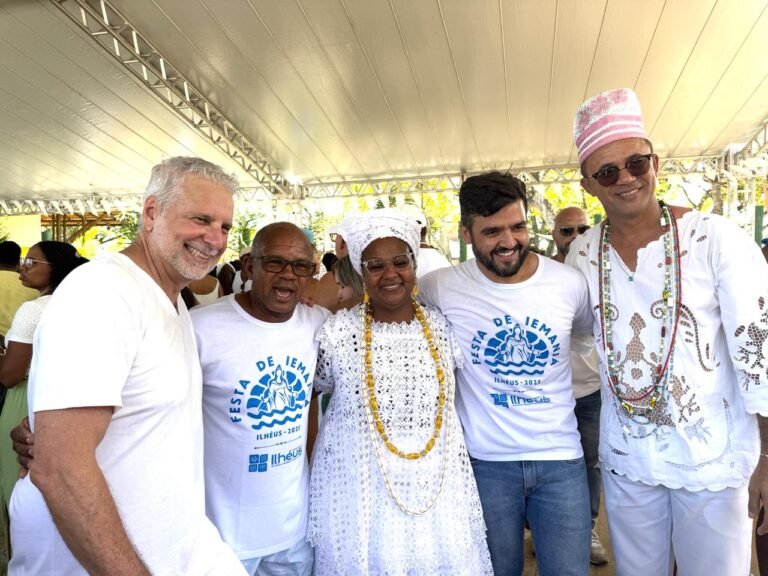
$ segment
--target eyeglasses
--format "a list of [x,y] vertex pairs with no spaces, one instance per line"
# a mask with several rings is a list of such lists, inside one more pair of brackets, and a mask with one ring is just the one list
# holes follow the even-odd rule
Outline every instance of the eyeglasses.
[[[650,161],[653,156],[653,152],[645,155],[639,155],[633,156],[627,160],[624,167],[632,176],[637,177],[644,175],[649,171],[651,163]],[[619,178],[619,173],[623,169],[612,165],[600,169],[591,176],[602,186],[606,187],[615,184]]]
[[284,271],[287,266],[290,266],[295,275],[301,277],[310,277],[314,275],[316,270],[316,264],[310,261],[302,260],[289,261],[280,257],[272,256],[263,256],[255,258],[261,261],[261,266],[264,271],[272,273],[280,273]]
[[50,264],[49,262],[35,259],[29,257],[25,257],[20,259],[20,266],[28,267],[32,267],[36,264]]
[[581,225],[576,227],[572,226],[565,226],[556,229],[564,236],[571,236],[576,230],[579,235],[583,234],[590,229],[590,225]]
[[369,274],[374,275],[382,274],[385,270],[387,265],[391,265],[396,270],[400,271],[408,269],[412,263],[412,255],[409,253],[398,255],[389,260],[375,258],[363,261],[362,264]]

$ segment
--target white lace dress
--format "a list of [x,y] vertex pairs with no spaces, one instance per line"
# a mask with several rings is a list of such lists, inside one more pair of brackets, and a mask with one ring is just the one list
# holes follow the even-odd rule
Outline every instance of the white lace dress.
[[[310,487],[310,514],[309,539],[315,548],[315,574],[319,576],[492,575],[481,506],[454,404],[454,368],[462,363],[461,352],[444,317],[432,308],[426,311],[444,368],[447,393],[442,429],[431,453],[417,460],[404,460],[388,451],[369,420],[362,375],[363,359],[360,306],[328,318],[318,336],[320,348],[314,387],[333,394],[313,451]],[[380,416],[392,443],[404,452],[421,451],[434,431],[439,386],[434,364],[418,320],[404,324],[372,323],[372,364]],[[414,510],[425,510],[434,499],[434,505],[421,515],[407,514],[400,506]]]

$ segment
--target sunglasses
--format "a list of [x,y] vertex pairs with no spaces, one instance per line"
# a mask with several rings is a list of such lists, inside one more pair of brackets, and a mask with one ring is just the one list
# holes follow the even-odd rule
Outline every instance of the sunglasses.
[[[645,155],[639,155],[633,156],[627,160],[624,167],[632,176],[637,177],[644,175],[649,171],[653,152]],[[619,174],[622,168],[612,165],[601,168],[591,176],[602,186],[606,187],[615,184],[619,178]]]
[[49,262],[35,259],[29,257],[25,257],[20,259],[20,266],[29,267],[31,267],[38,263],[43,264],[50,264]]
[[375,258],[363,261],[362,264],[369,274],[374,275],[378,275],[383,273],[388,265],[391,265],[395,270],[402,271],[408,269],[412,263],[412,258],[410,253],[395,256],[390,260]]
[[301,277],[310,277],[314,275],[316,270],[316,265],[314,262],[302,260],[289,261],[280,257],[270,256],[262,256],[255,258],[261,261],[262,270],[272,273],[280,273],[284,271],[287,266],[290,266],[295,275]]
[[576,227],[572,226],[565,226],[556,229],[564,236],[571,236],[576,230],[579,235],[583,234],[590,229],[590,225],[581,225]]

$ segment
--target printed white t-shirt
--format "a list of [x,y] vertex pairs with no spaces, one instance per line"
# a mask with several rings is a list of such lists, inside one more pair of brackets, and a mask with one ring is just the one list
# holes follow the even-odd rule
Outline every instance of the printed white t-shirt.
[[205,437],[206,511],[225,539],[241,559],[257,558],[287,549],[306,537],[308,510],[308,466],[306,452],[308,416],[317,356],[316,334],[330,313],[326,309],[299,304],[288,321],[280,323],[263,322],[250,315],[229,295],[206,307],[194,309],[191,314],[197,338],[203,374],[203,406]]
[[591,332],[592,326],[585,280],[569,267],[546,258],[538,257],[538,268],[528,280],[511,284],[495,283],[483,275],[474,259],[451,268],[439,269],[420,280],[420,295],[424,301],[439,308],[451,323],[465,358],[465,366],[457,372],[458,389],[457,407],[465,432],[467,448],[471,456],[490,461],[575,459],[583,455],[575,416],[569,357],[571,332]]
[[[83,265],[69,275],[50,300],[34,338],[34,350],[29,383],[30,419],[34,430],[34,412],[77,407],[116,407],[109,426],[95,453],[130,541],[152,574],[235,575],[246,573],[230,548],[224,544],[212,523],[205,517],[202,448],[201,372],[190,318],[180,297],[176,309],[154,280],[123,254],[113,254]],[[12,554],[10,573],[30,575],[87,574],[68,549],[55,526],[43,498],[28,474],[13,490],[10,507]]]

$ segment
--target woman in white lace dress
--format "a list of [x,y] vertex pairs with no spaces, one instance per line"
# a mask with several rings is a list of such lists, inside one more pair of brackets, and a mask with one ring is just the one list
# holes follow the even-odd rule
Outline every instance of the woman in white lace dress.
[[330,317],[319,334],[320,350],[314,387],[333,394],[312,454],[309,539],[315,547],[315,574],[319,576],[390,575],[492,575],[480,503],[454,404],[454,370],[463,357],[444,317],[435,310],[422,307],[414,301],[415,261],[419,244],[419,226],[409,217],[388,208],[363,214],[345,233],[353,265],[363,276],[369,301]]

